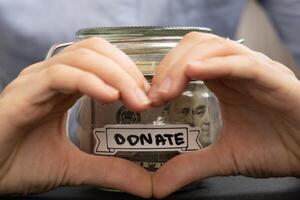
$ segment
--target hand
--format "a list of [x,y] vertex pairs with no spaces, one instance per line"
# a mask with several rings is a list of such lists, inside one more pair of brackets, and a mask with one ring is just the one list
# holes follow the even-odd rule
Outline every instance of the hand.
[[5,89],[0,97],[0,125],[1,129],[0,144],[0,194],[21,193],[25,194],[46,191],[61,185],[94,185],[104,187],[118,188],[127,192],[144,197],[151,197],[151,176],[142,168],[124,159],[90,155],[80,151],[70,143],[65,133],[65,117],[67,109],[83,94],[88,95],[98,101],[108,103],[122,100],[129,108],[139,111],[149,107],[150,102],[145,93],[150,87],[136,66],[125,54],[101,38],[92,38],[75,44],[65,49],[59,54],[48,60],[33,65],[27,68],[9,85]]
[[215,93],[219,100],[223,122],[223,128],[217,142],[202,150],[177,156],[165,164],[153,177],[153,195],[159,198],[163,197],[191,182],[212,176],[239,175],[256,177],[285,176],[300,176],[300,82],[288,68],[259,53],[255,52],[236,42],[224,39],[210,34],[196,33],[190,33],[165,57],[158,67],[149,96],[154,105],[160,105],[179,95],[183,91],[189,80],[194,79],[204,80],[209,89]]

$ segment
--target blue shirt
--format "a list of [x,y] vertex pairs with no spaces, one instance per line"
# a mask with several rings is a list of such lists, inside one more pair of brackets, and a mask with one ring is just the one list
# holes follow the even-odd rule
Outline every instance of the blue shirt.
[[[212,28],[214,33],[224,36],[233,38],[238,24],[241,13],[245,5],[245,0],[111,0],[107,1],[95,0],[50,0],[28,0],[24,1],[14,0],[0,0],[0,90],[13,79],[17,76],[21,69],[33,63],[43,60],[49,47],[54,43],[65,42],[74,40],[74,34],[78,29],[86,27],[103,26],[153,25],[157,25],[198,26],[203,26]],[[265,8],[280,36],[295,56],[297,62],[300,64],[300,0],[260,0],[261,4]],[[261,30],[253,30],[259,35]]]

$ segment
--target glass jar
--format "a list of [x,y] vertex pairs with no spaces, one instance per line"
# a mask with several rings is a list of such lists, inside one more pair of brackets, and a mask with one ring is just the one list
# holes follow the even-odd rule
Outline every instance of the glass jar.
[[[134,112],[125,107],[122,102],[118,102],[107,104],[97,102],[84,95],[69,112],[68,117],[68,128],[69,136],[78,146],[82,150],[88,153],[104,156],[115,156],[125,158],[135,162],[150,171],[155,171],[169,159],[181,153],[199,150],[211,144],[216,138],[222,124],[219,109],[218,101],[214,94],[209,90],[201,80],[191,80],[186,89],[180,96],[160,107],[151,108],[143,112]],[[123,51],[133,60],[150,83],[155,69],[164,56],[173,48],[184,35],[191,31],[204,32],[210,32],[208,28],[190,27],[104,27],[100,28],[91,28],[79,30],[76,35],[76,40],[81,40],[96,36],[102,37]],[[50,57],[60,48],[69,44],[55,45],[49,52],[48,57]]]

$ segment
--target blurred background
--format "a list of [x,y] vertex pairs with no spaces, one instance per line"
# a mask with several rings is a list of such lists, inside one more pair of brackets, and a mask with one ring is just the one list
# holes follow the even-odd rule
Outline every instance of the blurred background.
[[[235,39],[245,38],[245,46],[265,54],[272,59],[280,62],[289,67],[300,77],[300,67],[297,67],[286,47],[279,39],[277,33],[280,32],[281,38],[285,38],[285,44],[289,44],[289,49],[293,49],[297,59],[300,64],[300,44],[298,24],[300,24],[300,0],[185,0],[112,0],[108,1],[94,0],[87,1],[83,0],[77,0],[75,4],[73,0],[56,0],[48,1],[30,0],[26,1],[12,0],[0,0],[0,90],[18,75],[23,68],[43,60],[51,44],[70,41],[74,41],[74,34],[79,28],[101,26],[127,26],[146,25],[206,26],[212,28],[213,32],[220,35],[234,38],[236,27],[239,27]],[[276,25],[278,31],[274,31],[272,24],[264,10],[267,9]],[[242,17],[239,18],[242,10]],[[259,6],[263,5],[264,9]]]
[[275,32],[273,27],[268,17],[255,0],[248,0],[247,5],[242,16],[237,34],[237,38],[245,38],[245,44],[252,49],[262,52],[274,60],[278,61],[289,67],[294,71],[298,78],[300,77],[300,69],[296,65],[290,53],[287,49],[281,42],[278,36]]

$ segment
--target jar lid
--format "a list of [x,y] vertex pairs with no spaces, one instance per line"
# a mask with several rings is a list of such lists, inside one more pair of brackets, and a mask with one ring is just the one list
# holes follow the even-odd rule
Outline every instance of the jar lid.
[[212,31],[208,28],[200,27],[182,27],[144,26],[126,26],[124,27],[103,27],[87,28],[79,30],[76,34],[76,39],[81,40],[96,36],[101,37],[105,39],[116,46],[127,54],[162,54],[167,53],[171,49],[177,45],[184,35],[188,33],[193,31],[198,32],[204,32],[208,33]]
[[82,40],[90,37],[99,36],[104,38],[110,42],[127,42],[131,41],[152,40],[156,40],[176,38],[179,39],[183,37],[186,34],[193,31],[198,32],[211,32],[211,29],[203,27],[187,27],[165,26],[167,27],[161,26],[126,26],[122,27],[101,27],[87,28],[77,31],[76,35],[76,39]]

